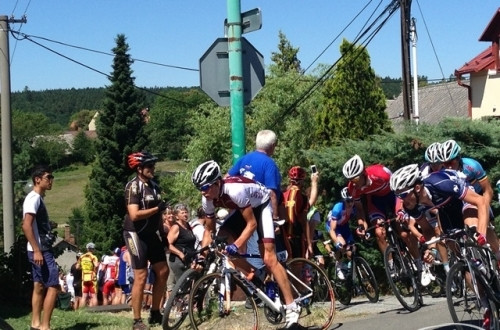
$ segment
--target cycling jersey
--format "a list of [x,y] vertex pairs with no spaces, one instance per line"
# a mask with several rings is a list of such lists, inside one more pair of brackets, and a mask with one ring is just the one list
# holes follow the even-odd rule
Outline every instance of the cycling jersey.
[[350,195],[356,200],[360,199],[362,195],[385,196],[391,193],[389,182],[391,174],[392,174],[390,170],[384,166],[380,164],[375,164],[365,168],[366,182],[364,186],[360,187],[354,185],[351,180],[348,184],[348,190]]
[[470,158],[461,158],[461,171],[465,174],[466,180],[469,184],[473,186],[475,191],[480,194],[482,193],[482,188],[479,182],[487,178],[487,174],[479,162],[474,159]]
[[334,205],[332,209],[328,214],[328,231],[330,226],[330,221],[336,221],[337,223],[337,227],[339,226],[348,225],[349,220],[353,218],[355,214],[355,207],[352,207],[351,212],[347,215],[345,202],[339,202]]
[[417,205],[413,210],[405,209],[408,214],[414,218],[418,218],[431,209],[438,209],[441,223],[444,231],[455,228],[463,228],[464,224],[462,214],[462,210],[473,206],[462,201],[470,188],[468,184],[460,174],[455,170],[444,169],[437,172],[434,172],[423,178],[423,186],[427,193],[431,199],[434,206],[422,205]]
[[257,223],[257,231],[261,240],[274,241],[274,226],[272,218],[272,209],[270,203],[270,191],[261,184],[245,177],[239,176],[234,177],[228,177],[222,180],[219,196],[215,199],[211,200],[202,195],[202,207],[208,217],[215,218],[215,207],[221,207],[233,210],[242,210],[249,207],[253,208]]

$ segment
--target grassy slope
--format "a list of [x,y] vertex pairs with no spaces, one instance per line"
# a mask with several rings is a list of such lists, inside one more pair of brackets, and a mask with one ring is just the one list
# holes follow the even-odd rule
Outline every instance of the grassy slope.
[[[63,224],[68,222],[68,218],[72,215],[72,209],[82,207],[85,201],[84,190],[88,182],[88,178],[91,171],[91,165],[87,166],[76,166],[69,171],[55,172],[55,178],[52,190],[48,191],[44,200],[47,206],[50,218],[59,224]],[[157,173],[169,171],[185,171],[186,163],[182,161],[166,161],[157,163]]]

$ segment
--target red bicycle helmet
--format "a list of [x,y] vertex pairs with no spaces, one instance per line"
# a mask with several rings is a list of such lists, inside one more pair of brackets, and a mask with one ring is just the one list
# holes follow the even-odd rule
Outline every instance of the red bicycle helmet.
[[288,175],[291,180],[301,180],[305,179],[306,175],[306,171],[302,168],[299,166],[295,166],[289,169]]
[[157,160],[157,158],[148,152],[139,152],[133,153],[128,156],[128,164],[131,169],[135,169],[139,166],[143,166],[150,163],[155,163]]

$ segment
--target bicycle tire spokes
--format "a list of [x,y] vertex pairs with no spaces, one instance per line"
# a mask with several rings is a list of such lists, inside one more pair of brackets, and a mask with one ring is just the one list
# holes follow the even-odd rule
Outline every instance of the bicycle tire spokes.
[[[253,299],[249,299],[247,304],[250,308],[245,307],[246,304],[245,299],[247,295],[246,287],[236,278],[231,278],[231,286],[230,290],[226,290],[225,285],[220,284],[224,282],[224,278],[221,273],[213,273],[201,277],[194,285],[190,297],[190,301],[189,305],[193,307],[188,311],[193,329],[205,330],[220,329],[258,329],[258,318],[257,307]],[[221,302],[225,310],[221,312]],[[229,310],[225,309],[229,303]],[[227,294],[231,295],[228,298]]]
[[295,301],[302,309],[299,322],[303,327],[312,327],[326,329],[332,324],[335,311],[335,295],[331,284],[327,276],[322,269],[313,262],[303,258],[295,258],[287,262],[286,267],[289,282],[292,288],[292,294]]

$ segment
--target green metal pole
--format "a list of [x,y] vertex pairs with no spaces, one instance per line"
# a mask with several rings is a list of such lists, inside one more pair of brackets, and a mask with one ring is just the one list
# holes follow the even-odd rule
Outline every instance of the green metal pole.
[[245,154],[245,125],[243,83],[242,50],[241,37],[242,33],[241,18],[241,5],[240,0],[227,0],[228,45],[229,67],[230,109],[231,107],[231,129],[232,141],[233,163],[240,157]]

